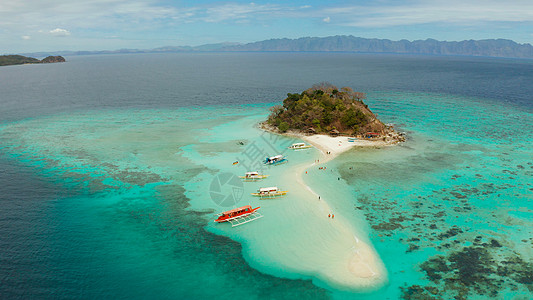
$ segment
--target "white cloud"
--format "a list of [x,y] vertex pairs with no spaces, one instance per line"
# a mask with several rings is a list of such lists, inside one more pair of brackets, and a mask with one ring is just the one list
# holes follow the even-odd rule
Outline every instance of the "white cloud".
[[[163,4],[157,0],[99,0],[83,1],[61,0],[28,0],[22,1],[10,0],[12,5],[0,6],[0,29],[5,28],[15,32],[19,28],[49,28],[57,23],[72,29],[99,31],[148,31],[186,23],[196,23],[241,22],[246,19],[252,22],[256,20],[269,20],[283,18],[289,13],[300,10],[301,8],[272,4],[243,3],[219,1],[195,6],[191,5]],[[48,33],[60,36],[67,36],[70,32],[56,31]]]
[[382,27],[423,24],[438,23],[458,24],[467,25],[480,24],[486,22],[533,22],[533,1],[527,0],[515,0],[510,2],[490,0],[481,2],[474,0],[438,0],[436,1],[417,1],[398,4],[391,2],[380,2],[383,4],[368,6],[350,6],[327,8],[323,10],[324,13],[337,16],[344,25],[362,27]]
[[211,6],[204,9],[198,8],[197,13],[205,16],[200,18],[202,20],[208,22],[212,22],[235,21],[245,19],[254,19],[263,16],[271,16],[274,14],[278,14],[282,9],[281,7],[274,5],[258,5],[254,3],[247,4],[227,3],[229,4],[215,5]]
[[158,0],[99,0],[83,1],[61,0],[28,0],[22,1],[4,0],[0,7],[0,28],[11,30],[22,27],[49,28],[53,24],[61,24],[70,28],[111,31],[116,30],[140,30],[144,31],[181,23],[208,22],[213,23],[249,20],[250,22],[288,18],[296,19],[319,18],[326,23],[332,20],[339,24],[363,27],[381,27],[430,23],[514,22],[533,21],[533,0],[514,0],[510,1],[492,0],[409,0],[405,1],[387,0],[360,2],[370,4],[336,6],[332,4],[317,6],[304,5],[249,3],[230,2],[214,0],[210,3],[198,5],[178,5],[171,2],[164,4]]
[[[314,3],[310,6],[303,3],[296,5],[288,1],[263,2],[258,1],[254,3],[233,0],[187,1],[149,0],[97,0],[83,1],[61,0],[0,0],[0,31],[9,33],[12,41],[4,40],[6,44],[28,38],[37,43],[38,37],[45,35],[61,37],[72,36],[61,40],[66,45],[80,45],[79,41],[94,39],[94,41],[111,36],[120,36],[126,45],[134,40],[141,42],[153,38],[166,39],[177,34],[188,35],[192,40],[205,39],[204,28],[214,28],[213,24],[235,24],[220,29],[232,38],[237,37],[243,39],[247,30],[240,30],[253,26],[264,28],[274,24],[284,24],[278,21],[287,20],[288,31],[303,36],[320,32],[300,25],[307,24],[327,23],[326,30],[338,29],[339,34],[351,29],[342,26],[350,26],[380,30],[396,30],[396,26],[416,26],[415,31],[435,25],[432,29],[450,30],[448,25],[473,26],[488,34],[497,26],[508,26],[511,39],[513,30],[522,36],[529,36],[533,22],[533,0],[413,0],[337,1]],[[283,35],[279,31],[269,33],[273,36]],[[212,26],[203,26],[208,22]],[[77,33],[73,37],[71,31]]]
[[71,28],[77,28],[99,30],[134,29],[134,25],[148,27],[150,21],[180,16],[181,12],[174,7],[159,5],[153,0],[136,1],[132,0],[99,0],[83,1],[61,0],[26,0],[22,1],[12,0],[4,0],[12,5],[4,5],[0,0],[0,29],[5,28],[12,30],[23,27],[30,28],[48,28],[57,24]]
[[50,31],[48,32],[51,34],[55,36],[62,37],[69,36],[71,34],[68,30],[59,28],[57,28]]
[[21,36],[21,39],[26,40],[30,40],[31,38],[31,36],[25,35]]

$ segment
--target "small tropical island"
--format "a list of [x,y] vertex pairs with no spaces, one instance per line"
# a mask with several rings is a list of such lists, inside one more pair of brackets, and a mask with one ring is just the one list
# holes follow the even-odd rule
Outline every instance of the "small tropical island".
[[[397,144],[403,140],[403,135],[396,133],[391,125],[387,125],[380,121],[364,102],[366,95],[347,87],[339,88],[326,82],[317,84],[298,94],[289,93],[283,103],[270,108],[271,112],[267,120],[259,125],[263,130],[292,137],[307,142],[310,146],[300,142],[292,144],[288,149],[298,151],[314,147],[319,151],[311,153],[315,160],[309,160],[292,166],[280,174],[278,181],[291,188],[291,209],[283,213],[282,220],[292,220],[304,216],[299,222],[291,222],[291,232],[299,232],[293,236],[286,235],[284,242],[279,242],[275,248],[269,249],[269,254],[276,253],[275,257],[281,264],[313,276],[333,287],[344,290],[356,291],[362,288],[382,286],[387,280],[387,271],[378,254],[362,232],[351,223],[348,215],[332,202],[335,195],[328,193],[320,195],[320,189],[306,184],[304,178],[316,172],[330,167],[327,163],[339,155],[355,147],[365,147],[376,148]],[[284,158],[283,154],[266,159],[266,164],[272,159]],[[278,228],[279,221],[269,225]],[[262,244],[261,249],[267,247]]]
[[60,56],[49,56],[41,60],[32,57],[28,57],[20,55],[4,55],[0,56],[0,66],[1,66],[28,64],[52,63],[64,62],[66,61],[64,57]]
[[[283,104],[270,108],[271,113],[268,118],[261,126],[265,130],[299,137],[315,145],[325,152],[342,152],[351,146],[379,146],[396,144],[405,141],[405,136],[395,131],[392,125],[382,123],[363,101],[366,97],[365,93],[357,92],[349,87],[338,88],[330,83],[324,82],[315,85],[299,94],[287,93],[287,98],[283,100]],[[326,143],[330,147],[320,147],[319,145],[325,146]]]

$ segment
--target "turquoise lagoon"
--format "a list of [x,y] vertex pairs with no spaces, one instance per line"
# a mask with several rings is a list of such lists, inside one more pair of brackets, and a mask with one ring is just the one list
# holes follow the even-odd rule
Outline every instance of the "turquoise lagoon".
[[[317,166],[308,167],[302,179],[322,198],[307,201],[326,201],[337,216],[346,218],[358,235],[372,243],[388,271],[388,282],[350,292],[335,289],[303,266],[286,266],[276,257],[269,257],[269,245],[295,231],[299,222],[306,222],[309,231],[304,240],[320,234],[312,225],[316,216],[292,209],[296,190],[283,199],[259,200],[248,195],[261,186],[276,185],[290,190],[300,188],[288,179],[279,181],[294,166],[321,158],[316,149],[289,152],[286,147],[297,140],[262,132],[256,125],[266,117],[269,105],[253,105],[167,110],[96,111],[72,113],[23,121],[3,126],[0,135],[4,143],[3,151],[24,164],[33,166],[41,175],[58,179],[65,188],[76,190],[78,195],[57,201],[49,213],[55,214],[53,225],[68,230],[66,239],[46,242],[52,250],[76,241],[88,248],[70,255],[79,256],[82,267],[92,261],[99,264],[95,272],[117,284],[138,284],[154,293],[153,286],[159,286],[161,295],[203,297],[229,288],[239,276],[257,278],[246,284],[281,297],[293,292],[311,297],[328,296],[370,298],[378,296],[396,298],[406,293],[436,294],[445,297],[457,295],[528,295],[527,275],[531,270],[531,178],[533,166],[531,160],[531,132],[525,124],[531,124],[531,114],[500,105],[444,95],[393,93],[372,93],[368,102],[383,119],[408,132],[408,141],[398,146],[375,149],[355,149],[326,164],[326,170],[319,170]],[[262,182],[244,183],[234,205],[220,205],[210,196],[212,181],[222,174],[240,175],[249,169],[262,169],[272,176]],[[242,205],[260,205],[264,218],[236,228],[212,222],[214,212]],[[265,155],[249,154],[253,145],[270,155],[285,153],[289,159],[289,164],[266,168],[257,163]],[[453,258],[463,254],[475,260],[472,272],[454,265]],[[277,279],[280,288],[262,286],[276,278],[269,275],[293,280]],[[448,269],[444,271],[428,263],[436,259]],[[233,186],[226,186],[220,193],[233,193]],[[469,275],[477,281],[472,285],[457,283],[470,280]],[[228,237],[242,244],[242,262],[240,245],[218,235]],[[509,267],[511,274],[501,273],[502,266]],[[87,237],[76,236],[84,231],[93,232]],[[99,291],[99,295],[114,295],[111,291]],[[306,251],[296,243],[293,251]],[[476,105],[461,106],[466,100]],[[102,255],[110,259],[102,265]],[[208,282],[209,288],[197,289]],[[250,269],[246,263],[266,275]],[[254,244],[254,239],[266,241]]]
[[[474,97],[447,93],[368,90],[368,104],[384,122],[395,124],[398,130],[407,132],[407,141],[395,147],[353,149],[320,166],[311,164],[321,156],[316,149],[291,152],[285,148],[298,139],[264,133],[257,126],[274,103],[152,107],[98,107],[47,112],[4,122],[0,128],[1,162],[6,175],[2,180],[4,192],[1,222],[3,230],[1,266],[2,294],[14,297],[93,298],[201,298],[214,297],[286,299],[290,298],[383,299],[414,298],[529,299],[533,290],[532,124],[531,109],[518,102],[508,103],[485,97]],[[383,280],[367,282],[350,290],[325,276],[330,253],[339,253],[339,237],[330,236],[339,221],[377,254],[376,266],[383,269]],[[260,207],[264,218],[236,228],[212,222],[216,212],[247,204]],[[291,191],[284,199],[260,200],[248,194],[263,186],[277,186]],[[230,178],[256,168],[272,176],[261,182],[237,184]],[[267,155],[280,153],[288,155],[289,163],[268,169],[258,163]],[[324,210],[306,209],[305,201],[327,203]],[[314,194],[297,185],[295,169]],[[231,195],[232,202],[221,203],[217,195]],[[336,220],[327,219],[329,212],[336,214]],[[315,266],[306,263],[320,257]]]

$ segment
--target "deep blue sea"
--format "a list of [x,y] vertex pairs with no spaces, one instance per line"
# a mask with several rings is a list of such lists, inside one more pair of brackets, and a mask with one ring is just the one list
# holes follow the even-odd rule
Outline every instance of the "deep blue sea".
[[[172,54],[140,54],[67,57],[67,63],[0,67],[0,298],[110,299],[203,299],[207,298],[338,299],[532,299],[533,287],[533,61],[512,59],[336,53],[180,53]],[[232,170],[231,162],[246,150],[246,146],[259,141],[260,132],[254,125],[267,117],[269,107],[282,101],[288,93],[298,93],[321,81],[367,93],[366,103],[384,121],[407,133],[408,140],[400,146],[380,149],[355,149],[326,164],[331,172],[310,172],[306,182],[323,195],[332,195],[330,204],[366,235],[387,268],[388,282],[374,288],[349,291],[338,289],[310,273],[285,268],[257,249],[261,232],[255,229],[269,216],[233,231],[212,225],[213,204],[205,197],[212,176]],[[310,151],[295,159],[303,161],[318,153]]]

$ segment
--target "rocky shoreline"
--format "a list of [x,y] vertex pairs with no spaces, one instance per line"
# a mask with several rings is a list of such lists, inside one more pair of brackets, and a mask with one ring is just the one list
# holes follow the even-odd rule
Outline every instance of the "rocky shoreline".
[[271,125],[266,122],[262,122],[257,125],[262,130],[277,134],[293,137],[301,138],[309,142],[313,139],[314,136],[318,136],[327,137],[333,139],[343,139],[354,138],[358,141],[367,143],[357,143],[356,144],[354,140],[354,146],[380,146],[395,145],[406,141],[406,137],[405,133],[394,130],[393,125],[387,125],[386,128],[385,133],[371,138],[366,138],[362,136],[336,135],[315,134],[291,129],[283,133],[276,127]]

